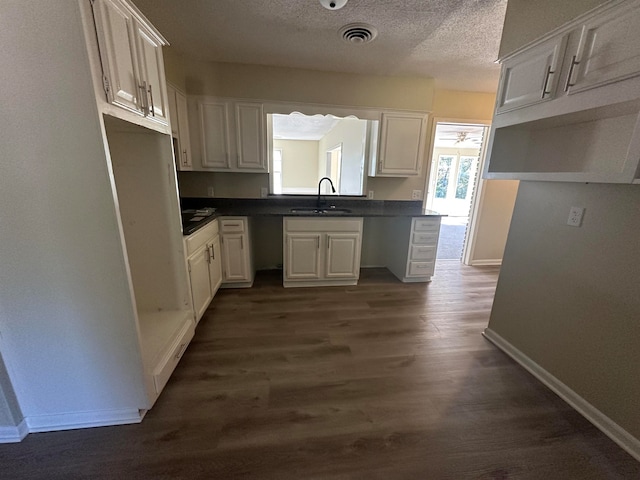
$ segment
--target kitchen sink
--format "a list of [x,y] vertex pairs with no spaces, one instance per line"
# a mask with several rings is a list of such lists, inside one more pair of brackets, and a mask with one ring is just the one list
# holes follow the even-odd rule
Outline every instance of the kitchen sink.
[[290,213],[307,214],[319,215],[346,214],[351,213],[351,209],[337,208],[331,207],[325,208],[302,207],[298,208],[294,208],[290,209]]

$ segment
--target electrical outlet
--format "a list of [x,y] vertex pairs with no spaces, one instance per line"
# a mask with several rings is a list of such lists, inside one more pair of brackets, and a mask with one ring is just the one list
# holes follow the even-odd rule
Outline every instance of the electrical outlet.
[[266,198],[268,195],[268,188],[266,187],[261,187],[261,198]]
[[214,191],[214,187],[212,186],[208,186],[207,190],[208,194],[209,197],[213,197],[215,196]]
[[422,190],[413,190],[412,193],[412,200],[422,200]]
[[374,192],[373,190],[369,190],[368,193],[367,198],[371,200],[374,199]]
[[567,225],[576,227],[580,227],[582,223],[583,216],[586,208],[580,207],[571,207],[569,214],[569,216],[567,221]]

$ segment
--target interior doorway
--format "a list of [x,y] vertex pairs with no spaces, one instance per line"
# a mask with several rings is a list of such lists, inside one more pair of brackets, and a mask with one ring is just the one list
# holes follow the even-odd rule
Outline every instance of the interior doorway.
[[468,235],[470,224],[473,220],[474,202],[476,197],[489,125],[481,123],[463,123],[443,121],[436,121],[434,128],[433,148],[426,204],[426,208],[445,215],[442,219],[442,223],[437,254],[437,260],[452,259],[463,260],[468,246]]

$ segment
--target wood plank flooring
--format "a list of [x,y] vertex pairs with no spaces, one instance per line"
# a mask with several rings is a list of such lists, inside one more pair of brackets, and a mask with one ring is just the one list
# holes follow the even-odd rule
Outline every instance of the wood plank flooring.
[[139,425],[32,434],[19,444],[0,445],[0,479],[116,478],[131,479],[205,478],[210,479],[497,479],[640,479],[640,464],[481,336],[488,320],[499,269],[463,267],[456,261],[439,261],[432,284],[401,284],[385,269],[366,269],[357,287],[283,289],[279,272],[260,272],[252,289],[220,291],[197,329],[196,336],[158,402]]

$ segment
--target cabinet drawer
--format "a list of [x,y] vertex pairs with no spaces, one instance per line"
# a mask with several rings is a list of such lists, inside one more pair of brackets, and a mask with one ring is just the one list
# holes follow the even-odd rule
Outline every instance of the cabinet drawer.
[[434,261],[436,256],[436,246],[411,246],[410,251],[410,260],[413,261],[417,260],[422,261]]
[[241,233],[245,231],[245,227],[246,219],[242,217],[238,218],[221,218],[221,231],[224,233]]
[[438,232],[440,224],[440,219],[438,218],[435,219],[431,218],[418,218],[414,220],[414,225],[413,232]]
[[194,335],[194,326],[193,322],[189,320],[183,326],[172,345],[168,350],[166,355],[158,365],[153,372],[153,379],[156,393],[160,394],[165,386],[187,347]]
[[407,277],[421,277],[432,276],[434,272],[435,262],[433,261],[411,261],[409,264]]
[[185,241],[186,257],[190,256],[217,234],[219,229],[218,224],[218,220],[214,220],[208,224],[187,237],[186,237]]
[[417,245],[436,245],[438,238],[438,233],[434,232],[433,233],[427,232],[425,233],[417,232],[412,234],[412,244]]

